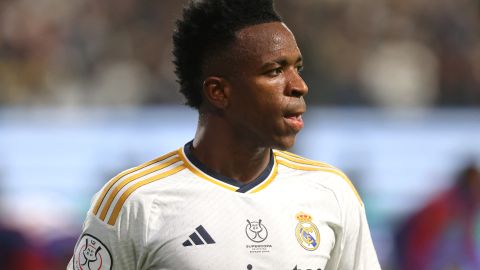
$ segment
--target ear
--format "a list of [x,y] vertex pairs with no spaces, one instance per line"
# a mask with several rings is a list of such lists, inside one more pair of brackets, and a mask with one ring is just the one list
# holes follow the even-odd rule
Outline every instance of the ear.
[[228,84],[224,78],[220,77],[211,76],[206,78],[203,83],[203,91],[205,99],[214,107],[218,109],[223,109],[227,107],[229,103],[229,97]]

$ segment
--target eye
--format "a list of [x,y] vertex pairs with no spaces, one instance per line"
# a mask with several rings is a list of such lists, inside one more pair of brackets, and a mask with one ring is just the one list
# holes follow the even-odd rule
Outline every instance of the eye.
[[266,75],[273,77],[280,75],[283,71],[283,68],[282,67],[278,67],[273,69],[272,69],[266,72]]
[[303,65],[300,65],[296,66],[296,69],[298,73],[301,73],[303,71],[304,67]]

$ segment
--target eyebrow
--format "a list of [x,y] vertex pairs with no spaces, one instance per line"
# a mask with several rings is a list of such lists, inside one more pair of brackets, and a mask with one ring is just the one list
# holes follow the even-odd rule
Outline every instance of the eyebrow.
[[[271,65],[274,64],[278,64],[282,66],[285,66],[289,64],[288,58],[282,57],[281,58],[275,59],[266,63],[262,65],[262,68],[266,68]],[[294,63],[296,64],[300,62],[303,62],[303,57],[300,55],[296,60]]]

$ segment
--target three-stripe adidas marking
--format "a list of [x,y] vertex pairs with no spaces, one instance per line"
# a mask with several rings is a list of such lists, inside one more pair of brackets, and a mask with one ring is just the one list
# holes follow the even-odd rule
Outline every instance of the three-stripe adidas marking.
[[[194,244],[197,245],[211,244],[215,244],[215,242],[202,225],[201,225],[196,228],[194,232],[189,236],[190,240],[186,240],[182,245],[186,247],[188,246],[192,246]],[[192,243],[193,240],[193,244]]]
[[123,172],[111,179],[103,189],[101,194],[97,200],[93,212],[99,219],[113,226],[120,214],[122,207],[130,195],[140,188],[157,181],[161,180],[179,172],[186,168],[182,161],[178,155],[178,151],[173,151],[156,159]]

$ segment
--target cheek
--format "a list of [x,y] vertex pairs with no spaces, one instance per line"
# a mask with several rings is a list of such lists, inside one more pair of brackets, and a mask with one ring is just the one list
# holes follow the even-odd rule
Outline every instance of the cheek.
[[288,100],[284,95],[282,85],[283,82],[281,78],[276,79],[266,78],[262,77],[248,81],[244,81],[235,85],[235,89],[239,92],[233,92],[232,99],[232,108],[240,115],[242,115],[249,119],[255,119],[264,124],[269,124],[264,122],[275,120],[271,119],[281,115],[282,111],[288,104]]
[[280,111],[286,103],[287,101],[285,98],[283,91],[282,82],[279,78],[275,80],[271,80],[267,83],[259,84],[259,87],[257,87],[255,92],[256,98],[255,98],[258,105],[267,108],[271,110]]

